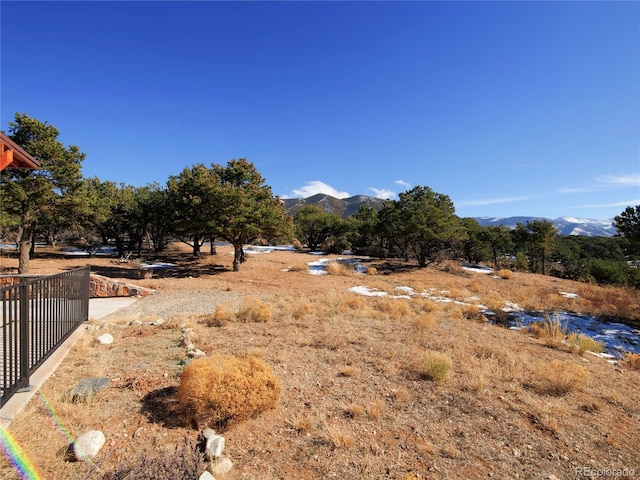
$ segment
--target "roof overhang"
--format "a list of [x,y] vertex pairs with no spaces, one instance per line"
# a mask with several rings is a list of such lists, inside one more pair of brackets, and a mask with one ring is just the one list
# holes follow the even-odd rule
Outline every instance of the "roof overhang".
[[22,148],[18,145],[5,134],[0,131],[0,145],[1,149],[0,166],[0,170],[7,168],[30,169],[36,169],[40,167],[40,163],[30,155]]

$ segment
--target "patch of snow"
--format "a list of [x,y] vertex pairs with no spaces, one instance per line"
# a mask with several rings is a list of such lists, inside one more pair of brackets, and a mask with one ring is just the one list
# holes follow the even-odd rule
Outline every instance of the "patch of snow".
[[571,299],[575,298],[579,298],[579,295],[575,293],[563,292],[558,292],[559,294],[560,295],[566,298],[570,298]]
[[162,263],[164,262],[156,263],[148,263],[144,262],[146,263],[141,263],[140,269],[166,269],[174,267],[174,265],[170,263]]

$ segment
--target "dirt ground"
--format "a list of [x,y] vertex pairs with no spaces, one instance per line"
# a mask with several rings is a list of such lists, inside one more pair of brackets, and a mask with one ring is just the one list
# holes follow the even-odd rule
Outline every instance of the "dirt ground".
[[[163,260],[177,265],[146,280],[134,280],[133,266],[104,258],[64,258],[50,250],[31,262],[31,273],[47,274],[90,263],[93,271],[155,289],[158,294],[137,301],[134,308],[93,322],[95,329],[89,330],[9,429],[45,479],[99,479],[126,463],[149,467],[142,459],[174,458],[186,442],[194,442],[199,432],[176,408],[176,392],[186,356],[181,327],[193,328],[196,347],[206,352],[259,357],[272,368],[281,385],[280,400],[275,408],[225,430],[226,454],[233,462],[233,470],[217,479],[377,479],[582,478],[640,478],[640,372],[621,362],[616,364],[590,354],[579,355],[547,339],[493,325],[468,303],[481,303],[495,309],[509,301],[527,308],[558,309],[611,315],[640,321],[640,299],[637,290],[606,288],[517,272],[509,280],[469,273],[451,265],[421,269],[399,262],[371,261],[367,276],[342,271],[322,276],[309,275],[303,265],[319,257],[287,250],[249,256],[240,272],[232,272],[229,248],[219,247],[217,255],[195,259],[177,245]],[[71,438],[93,428],[105,433],[106,443],[94,463],[70,462],[64,457]],[[271,315],[266,321],[229,321],[209,327],[201,313],[213,312],[220,303],[235,312],[247,299],[262,303]],[[391,293],[406,285],[417,291],[433,289],[454,302],[362,296],[347,290],[359,284]],[[112,386],[88,403],[76,404],[66,401],[69,392],[82,377],[110,377]],[[436,352],[451,360],[451,369],[443,380],[430,380],[425,373],[425,355]],[[164,299],[193,298],[192,307],[159,311],[152,307]],[[0,465],[0,479],[21,478],[5,458]],[[18,264],[16,258],[0,257],[0,267],[6,274]],[[94,339],[105,332],[116,337],[111,346],[99,346]],[[579,298],[564,298],[559,292],[577,293]],[[163,318],[161,327],[145,324]]]

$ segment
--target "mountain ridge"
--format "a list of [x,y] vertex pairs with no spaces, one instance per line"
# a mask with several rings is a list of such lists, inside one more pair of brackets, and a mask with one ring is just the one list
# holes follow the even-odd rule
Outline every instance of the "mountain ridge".
[[[544,220],[552,222],[560,235],[577,235],[610,237],[616,235],[616,230],[613,224],[613,219],[602,220],[582,218],[571,216],[563,216],[553,219],[542,217],[525,216],[497,217],[485,216],[481,217],[470,217],[478,222],[481,226],[502,225],[512,229],[519,223],[531,222],[535,220]],[[320,193],[306,198],[292,198],[282,199],[288,213],[292,215],[305,205],[318,205],[329,213],[345,218],[357,212],[360,205],[368,205],[379,211],[382,207],[384,200],[364,195],[357,195],[341,199],[325,194]]]

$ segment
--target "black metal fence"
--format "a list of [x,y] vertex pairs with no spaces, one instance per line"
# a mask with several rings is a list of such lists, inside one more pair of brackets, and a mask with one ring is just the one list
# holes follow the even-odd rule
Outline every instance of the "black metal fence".
[[29,386],[29,376],[84,322],[88,320],[89,291],[89,279],[90,269],[88,266],[59,274],[34,278],[24,278],[19,284],[0,288],[0,299],[2,303],[2,322],[0,330],[0,368],[0,407],[5,404],[14,393]]

